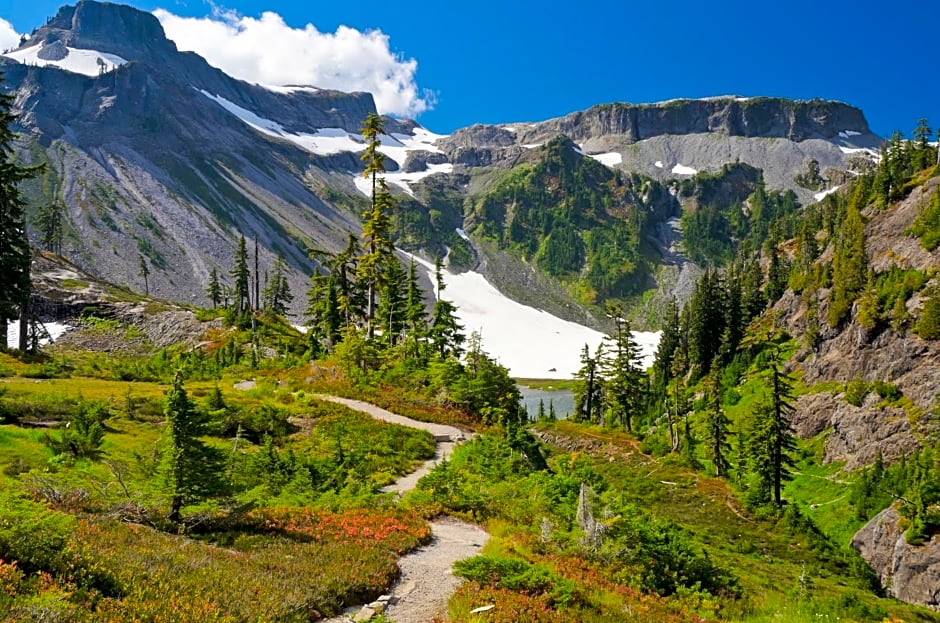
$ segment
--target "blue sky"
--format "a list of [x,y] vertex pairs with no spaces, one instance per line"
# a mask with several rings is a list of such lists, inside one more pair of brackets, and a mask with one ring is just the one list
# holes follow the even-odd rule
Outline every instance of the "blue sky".
[[[310,23],[321,33],[334,33],[341,24],[360,31],[379,30],[387,37],[388,58],[357,53],[356,45],[366,45],[366,38],[351,40],[334,61],[340,65],[372,59],[386,79],[394,72],[395,90],[382,100],[386,109],[416,112],[422,124],[439,133],[470,124],[541,120],[610,101],[648,102],[674,98],[734,94],[837,99],[863,108],[874,132],[886,136],[896,128],[909,133],[919,117],[926,116],[934,127],[940,126],[940,80],[937,73],[940,3],[902,0],[892,2],[804,0],[774,3],[733,1],[715,3],[668,0],[650,2],[587,0],[571,3],[520,1],[458,3],[289,2],[285,0],[219,0],[214,17],[220,20],[220,7],[246,18],[258,18],[265,10],[279,14],[288,29],[302,29]],[[43,0],[1,0],[0,13],[19,32],[29,31],[55,12],[61,2]],[[203,17],[213,14],[213,6],[203,0],[135,0],[129,3],[147,11],[159,8],[179,17]],[[225,17],[232,26],[239,19],[230,13]]]

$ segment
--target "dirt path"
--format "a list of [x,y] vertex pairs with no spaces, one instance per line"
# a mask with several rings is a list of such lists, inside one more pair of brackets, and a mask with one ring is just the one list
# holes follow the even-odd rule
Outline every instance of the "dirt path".
[[[380,608],[386,608],[388,618],[396,623],[428,623],[438,616],[446,619],[448,600],[462,581],[451,573],[451,568],[454,562],[476,555],[489,538],[488,534],[477,526],[446,517],[431,522],[432,538],[430,543],[402,557],[398,562],[402,573],[386,600],[382,600]],[[380,420],[432,432],[437,443],[435,456],[416,470],[383,489],[387,492],[403,493],[415,488],[418,480],[451,453],[457,442],[467,439],[469,434],[455,427],[412,420],[362,401],[317,394],[318,399],[334,402],[365,413]],[[324,623],[345,623],[351,621],[365,621],[372,605],[351,607],[341,616],[328,619]]]

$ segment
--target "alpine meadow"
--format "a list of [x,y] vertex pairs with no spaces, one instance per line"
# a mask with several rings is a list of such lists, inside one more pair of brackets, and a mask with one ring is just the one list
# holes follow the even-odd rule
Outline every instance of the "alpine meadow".
[[[379,31],[292,29],[272,10],[256,20],[219,6],[204,20],[124,5],[81,0],[49,17],[0,53],[0,321],[6,329],[0,359],[0,620],[14,622],[208,622],[547,623],[566,622],[923,623],[940,620],[940,152],[935,129],[922,117],[886,138],[873,131],[861,108],[836,100],[732,95],[644,103],[610,102],[536,122],[476,123],[439,135],[412,119],[448,103],[411,83],[416,66]],[[318,85],[235,75],[232,58],[270,72],[279,49],[300,41],[311,48],[295,64],[317,64]],[[206,47],[230,37],[243,47],[192,52],[182,27],[202,28]],[[268,28],[264,47],[244,47],[259,27]]]

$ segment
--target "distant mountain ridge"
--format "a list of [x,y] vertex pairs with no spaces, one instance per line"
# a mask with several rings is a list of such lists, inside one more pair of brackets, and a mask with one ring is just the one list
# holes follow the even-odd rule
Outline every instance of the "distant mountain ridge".
[[[139,257],[150,265],[150,287],[155,294],[205,304],[204,288],[211,269],[227,275],[239,235],[258,239],[262,272],[281,254],[289,263],[293,289],[301,293],[315,264],[308,257],[308,248],[338,250],[350,232],[357,232],[366,195],[356,183],[361,168],[359,126],[376,105],[369,93],[345,93],[308,87],[267,87],[233,79],[192,52],[179,52],[153,15],[128,6],[87,1],[63,8],[21,47],[0,60],[5,88],[15,92],[25,159],[48,165],[42,177],[24,189],[33,207],[57,200],[67,208],[65,254],[91,272],[140,289]],[[563,133],[581,157],[592,157],[617,170],[640,174],[666,184],[737,161],[761,168],[768,187],[794,190],[805,203],[816,193],[794,181],[812,159],[824,172],[850,169],[854,158],[879,144],[859,109],[838,102],[726,97],[647,104],[607,104],[535,124],[474,125],[439,138],[410,120],[386,118],[390,181],[402,202],[399,231],[401,245],[430,255],[453,248],[455,259],[476,254],[455,231],[463,225],[465,201],[486,188],[493,173],[539,159],[537,147]],[[37,62],[43,46],[87,51],[117,57],[126,62],[104,62],[99,72],[76,73],[65,59]],[[495,255],[477,267],[503,273]],[[297,296],[294,311],[302,309],[302,296]]]

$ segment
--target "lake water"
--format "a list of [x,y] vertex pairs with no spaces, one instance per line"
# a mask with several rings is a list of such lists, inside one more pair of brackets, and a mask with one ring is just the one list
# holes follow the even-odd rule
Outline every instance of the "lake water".
[[566,419],[573,412],[574,408],[573,392],[569,390],[536,389],[525,387],[519,387],[530,418],[534,419],[537,415],[540,399],[543,403],[546,415],[548,413],[550,404],[553,405],[558,419]]

